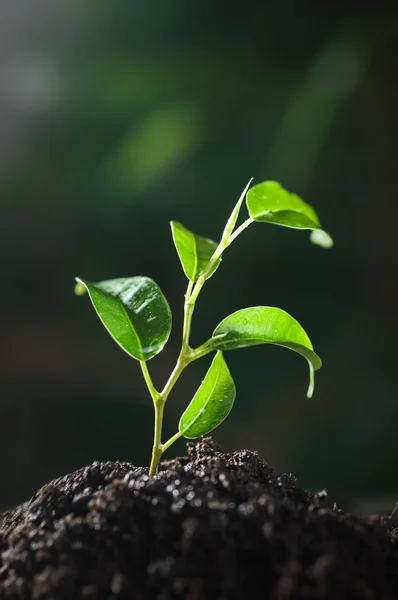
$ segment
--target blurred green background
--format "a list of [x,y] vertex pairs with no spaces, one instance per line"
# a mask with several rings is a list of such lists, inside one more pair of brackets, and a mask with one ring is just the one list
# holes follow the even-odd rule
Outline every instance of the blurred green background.
[[[137,363],[124,354],[105,332],[86,297],[78,299],[73,293],[75,275],[94,280],[143,274],[158,281],[175,314],[173,333],[164,352],[148,364],[156,384],[164,383],[178,352],[185,280],[171,240],[168,221],[176,219],[198,233],[218,239],[231,209],[251,176],[257,182],[273,178],[311,203],[336,241],[330,252],[311,245],[307,233],[255,224],[228,250],[218,274],[205,285],[193,322],[193,344],[200,344],[224,316],[242,307],[261,304],[282,307],[302,322],[324,362],[312,401],[306,400],[307,366],[299,356],[280,348],[262,346],[225,355],[238,389],[234,412],[213,435],[224,449],[257,448],[276,470],[292,472],[311,490],[325,488],[346,506],[385,510],[398,499],[397,297],[398,293],[396,234],[398,187],[398,80],[397,5],[392,2],[296,2],[289,0],[214,2],[92,0],[88,2],[4,0],[0,8],[0,164],[2,292],[1,296],[0,509],[25,500],[47,481],[97,460],[126,460],[138,465],[148,464],[152,440],[152,408]],[[165,437],[174,433],[180,415],[202,379],[210,357],[188,368],[169,400],[165,421]],[[167,452],[169,457],[185,451],[182,440]]]

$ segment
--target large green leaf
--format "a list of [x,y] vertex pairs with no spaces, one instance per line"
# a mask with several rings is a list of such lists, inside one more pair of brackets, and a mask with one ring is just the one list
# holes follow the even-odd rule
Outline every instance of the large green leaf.
[[278,183],[274,181],[267,181],[254,186],[247,193],[246,201],[250,216],[256,221],[261,222],[272,223],[292,228],[301,229],[312,230],[311,241],[316,244],[329,249],[333,244],[332,238],[321,226],[317,215],[314,209],[295,194],[290,193],[286,190]]
[[170,308],[158,285],[151,278],[140,276],[127,278],[121,278],[94,283],[78,278],[77,279],[76,293],[81,295],[84,286],[88,292],[94,307],[98,315],[105,327],[118,344],[130,355],[138,360],[148,360],[161,351],[167,341],[170,334],[172,321]]
[[218,351],[204,379],[194,397],[182,416],[179,423],[179,430],[186,438],[191,439],[205,435],[217,427],[228,415],[233,405],[235,399],[236,393],[235,385],[223,357],[222,352]]
[[[211,258],[215,251],[218,245],[215,241],[195,234],[187,229],[181,223],[174,221],[170,222],[172,232],[173,240],[179,257],[185,274],[191,281],[196,282],[205,271]],[[220,263],[220,258],[209,273],[208,278],[212,275],[218,267]]]
[[258,306],[240,310],[226,317],[215,329],[211,340],[212,347],[221,350],[228,350],[262,344],[273,344],[285,347],[297,352],[307,359],[310,369],[310,383],[307,396],[312,397],[314,385],[314,371],[318,370],[322,365],[321,359],[313,350],[312,344],[307,334],[300,324],[286,312],[278,308]]

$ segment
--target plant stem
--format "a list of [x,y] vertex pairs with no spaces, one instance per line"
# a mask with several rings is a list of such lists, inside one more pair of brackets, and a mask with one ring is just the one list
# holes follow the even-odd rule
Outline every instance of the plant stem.
[[189,281],[185,297],[184,310],[184,318],[183,327],[182,342],[180,356],[184,354],[189,348],[189,340],[191,327],[192,317],[194,309],[194,305],[191,301],[191,295],[194,284],[190,279]]
[[254,222],[254,220],[250,217],[240,225],[230,236],[228,240],[228,245],[230,245],[250,224]]
[[160,395],[162,400],[165,402],[182,372],[187,365],[190,360],[183,361],[179,358],[171,374],[162,391]]
[[189,353],[189,339],[194,305],[190,303],[190,297],[194,283],[190,280],[188,284],[187,291],[185,297],[183,331],[180,355],[172,372],[161,393],[159,393],[154,387],[145,363],[141,362],[141,366],[146,383],[153,399],[155,414],[154,441],[149,475],[153,476],[156,472],[161,457],[163,453],[181,434],[177,434],[163,446],[161,442],[161,437],[163,421],[164,406],[168,397],[179,377],[184,369],[190,361],[187,357]]
[[140,361],[142,372],[153,401],[155,414],[154,440],[149,475],[155,475],[161,456],[176,440],[184,434],[178,432],[162,445],[161,438],[164,408],[169,395],[185,367],[191,362],[214,350],[209,341],[192,351],[189,345],[192,319],[197,298],[206,280],[225,250],[240,233],[254,221],[250,217],[228,237],[222,239],[212,256],[205,271],[195,283],[189,280],[185,296],[184,309],[184,316],[181,349],[175,366],[162,391],[158,392],[154,386],[145,361]]
[[160,399],[160,400],[154,402],[155,417],[154,438],[154,442],[153,446],[151,462],[149,471],[149,475],[153,476],[156,472],[161,456],[163,452],[163,448],[161,442],[161,435],[162,431],[163,417],[165,402]]
[[155,415],[154,440],[150,468],[149,473],[151,476],[155,474],[162,452],[161,436],[163,420],[164,407],[165,403],[160,394],[156,389],[153,383],[147,366],[146,361],[140,361],[140,364],[144,379],[152,398],[154,407]]
[[223,252],[229,244],[226,241],[225,243],[221,241],[212,256],[209,262],[205,271],[198,279],[194,287],[191,295],[189,301],[192,305],[192,309],[191,318],[193,313],[196,301],[203,286],[214,266],[220,258]]

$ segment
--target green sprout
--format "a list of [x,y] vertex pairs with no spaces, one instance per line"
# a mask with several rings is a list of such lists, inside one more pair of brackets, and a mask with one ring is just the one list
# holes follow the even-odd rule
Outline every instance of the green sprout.
[[[333,244],[332,238],[322,227],[313,208],[296,195],[288,192],[277,182],[267,181],[254,186],[249,190],[250,180],[228,220],[219,243],[193,233],[177,222],[171,221],[172,237],[188,283],[185,299],[181,349],[176,364],[163,389],[159,391],[155,388],[146,363],[164,348],[171,332],[172,318],[170,307],[160,288],[152,279],[142,276],[114,279],[94,283],[76,277],[75,293],[80,296],[87,291],[100,320],[113,338],[125,352],[140,362],[142,373],[152,399],[155,413],[154,440],[149,475],[155,474],[162,455],[179,437],[193,439],[207,434],[221,424],[231,410],[236,396],[235,385],[223,356],[223,351],[263,344],[274,344],[288,348],[302,355],[308,362],[310,371],[308,397],[312,396],[314,388],[314,374],[322,365],[305,330],[293,317],[279,308],[260,306],[242,309],[226,317],[215,329],[211,337],[197,348],[191,348],[189,344],[193,314],[198,297],[205,283],[219,268],[224,251],[253,222],[271,223],[291,228],[311,230],[311,242],[329,249]],[[162,444],[162,427],[165,404],[181,374],[188,364],[214,351],[215,356],[203,381],[180,419],[177,433]],[[245,196],[249,217],[240,226],[236,226],[241,207]]]

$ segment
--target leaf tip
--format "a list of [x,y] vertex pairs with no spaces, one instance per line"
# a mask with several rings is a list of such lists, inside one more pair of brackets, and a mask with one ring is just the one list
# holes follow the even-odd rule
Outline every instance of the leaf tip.
[[76,296],[83,296],[87,291],[87,289],[80,278],[75,278],[76,284],[74,288],[74,292]]
[[310,241],[315,245],[317,245],[323,248],[328,249],[333,248],[334,242],[332,238],[325,230],[316,229],[311,232],[310,237]]
[[309,386],[307,392],[307,398],[310,399],[313,397],[314,390],[315,384],[315,374],[314,369],[311,363],[309,363],[310,371],[310,377]]

